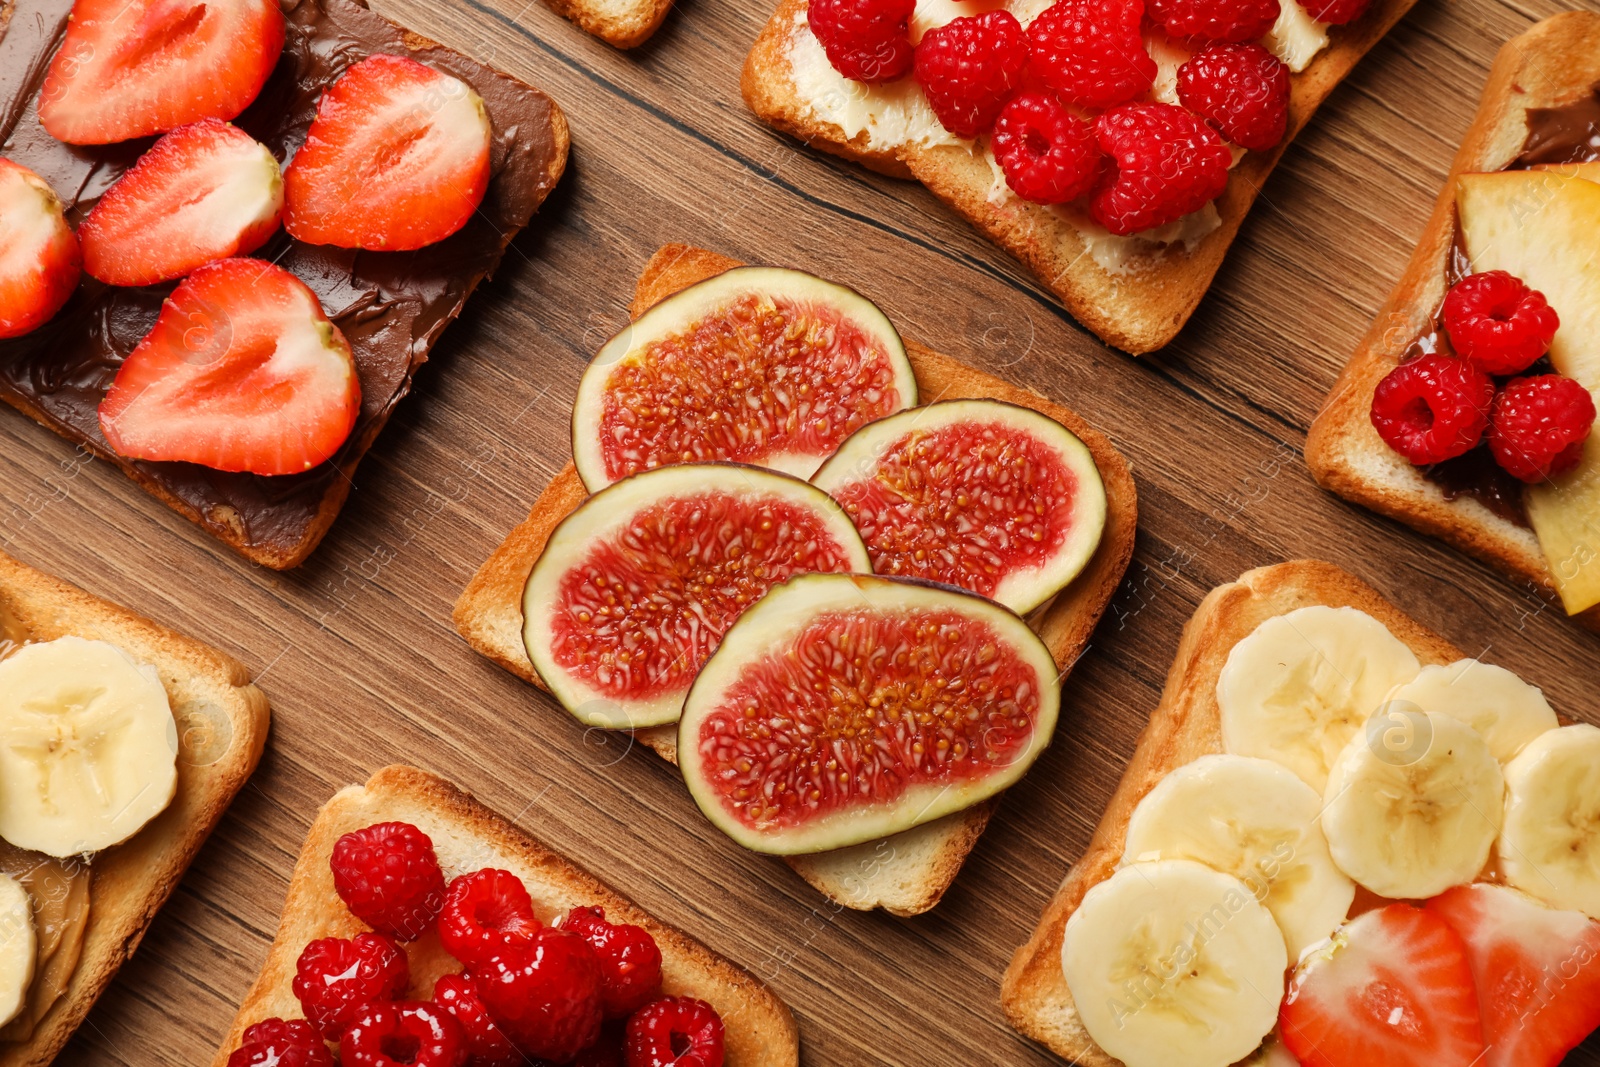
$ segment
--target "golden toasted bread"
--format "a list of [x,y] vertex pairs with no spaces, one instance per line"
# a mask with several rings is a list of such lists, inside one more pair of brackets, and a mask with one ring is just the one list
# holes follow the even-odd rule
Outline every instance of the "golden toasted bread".
[[[1037,410],[1062,423],[1088,445],[1105,485],[1109,507],[1102,543],[1086,568],[1060,595],[1030,618],[1065,675],[1087,644],[1088,636],[1105,610],[1131,559],[1137,515],[1136,493],[1128,466],[1106,437],[1065,408],[908,341],[904,344],[915,372],[922,401],[979,397],[1003,400]],[[812,885],[843,906],[866,910],[878,907],[905,916],[933,908],[948,887],[992,815],[997,801],[991,800],[885,839],[817,855],[788,858],[787,862]],[[512,673],[543,688],[523,645],[522,591],[533,564],[554,527],[586,497],[584,488],[570,462],[551,482],[528,515],[479,570],[454,606],[455,625],[473,648]],[[671,244],[658,251],[645,268],[630,310],[634,318],[669,295],[740,264],[713,252]],[[675,760],[676,727],[668,726],[637,731],[638,738],[669,760]]]
[[672,5],[672,0],[545,0],[550,8],[582,29],[619,49],[628,49],[640,45],[652,36],[664,20]]
[[784,0],[747,56],[741,83],[746,103],[761,120],[808,144],[891,176],[916,179],[988,237],[1028,266],[1078,320],[1109,344],[1137,355],[1162,347],[1172,340],[1201,301],[1252,203],[1287,146],[1337,84],[1416,0],[1377,0],[1366,14],[1350,25],[1331,28],[1329,45],[1301,72],[1293,75],[1287,132],[1281,144],[1268,152],[1248,152],[1233,169],[1226,191],[1215,202],[1222,224],[1190,247],[1173,245],[1160,254],[1137,257],[1115,274],[1098,264],[1078,229],[1050,209],[1011,197],[991,198],[996,176],[984,154],[961,145],[874,147],[864,133],[851,138],[844,129],[819,117],[795,87],[789,58],[792,39],[808,0]]
[[0,1041],[0,1067],[31,1067],[52,1061],[142,938],[149,925],[260,758],[268,730],[269,705],[244,666],[220,652],[29,567],[0,552],[0,617],[21,628],[29,640],[46,641],[70,635],[114,644],[136,660],[157,669],[178,725],[177,793],[168,807],[127,841],[97,853],[90,862],[89,910],[81,954],[63,993],[23,1041]]
[[[1548,18],[1502,46],[1494,63],[1476,115],[1459,150],[1422,237],[1400,282],[1345,368],[1309,431],[1305,456],[1318,483],[1344,497],[1435,536],[1529,584],[1555,600],[1555,587],[1544,555],[1531,528],[1492,510],[1470,495],[1447,496],[1446,491],[1383,442],[1372,425],[1369,414],[1375,385],[1398,363],[1415,338],[1430,325],[1446,291],[1446,269],[1456,230],[1455,177],[1460,174],[1502,169],[1521,153],[1527,134],[1526,110],[1569,105],[1593,91],[1600,78],[1600,13],[1574,11]],[[1599,605],[1574,617],[1583,625],[1600,630]]]
[[1064,926],[1089,889],[1111,876],[1121,860],[1129,817],[1139,802],[1166,774],[1202,756],[1222,752],[1220,712],[1216,698],[1216,683],[1232,647],[1267,619],[1312,605],[1359,608],[1382,623],[1426,665],[1451,663],[1464,654],[1410,618],[1359,579],[1331,564],[1317,561],[1294,561],[1249,571],[1234,582],[1211,591],[1185,627],[1160,700],[1083,857],[1070,870],[1029,941],[1016,952],[1003,978],[1002,1007],[1012,1027],[1061,1055],[1087,1067],[1118,1067],[1118,1062],[1097,1045],[1084,1029],[1063,976],[1060,950]]
[[[402,821],[415,825],[430,837],[447,878],[488,867],[509,870],[529,889],[538,918],[547,925],[575,906],[601,906],[609,921],[642,926],[649,931],[663,954],[663,989],[667,995],[692,996],[710,1003],[724,1019],[727,1067],[790,1067],[798,1063],[798,1030],[789,1010],[765,984],[681,932],[652,918],[623,896],[441,778],[415,768],[396,765],[378,771],[362,786],[347,786],[324,804],[310,830],[291,879],[277,935],[258,979],[245,998],[213,1065],[223,1067],[246,1026],[270,1017],[301,1018],[303,1013],[291,987],[299,955],[309,941],[325,937],[348,937],[367,929],[345,906],[334,888],[329,859],[338,837],[380,821]],[[408,948],[412,970],[411,999],[431,999],[434,981],[442,974],[460,971],[431,931]]]

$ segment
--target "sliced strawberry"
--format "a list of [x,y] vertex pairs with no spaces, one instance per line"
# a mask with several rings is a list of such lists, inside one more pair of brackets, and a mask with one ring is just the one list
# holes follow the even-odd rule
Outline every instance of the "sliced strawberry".
[[1514,889],[1500,885],[1478,884],[1454,888],[1428,902],[1426,908],[1442,917],[1464,940],[1475,980],[1485,1036],[1490,1046],[1483,1067],[1552,1067],[1600,1024],[1600,924],[1577,912],[1552,909]]
[[64,218],[62,204],[48,184],[28,169],[0,157],[0,338],[15,337],[33,330],[51,318],[74,292],[80,272],[79,242]]
[[76,0],[63,42],[53,59],[40,93],[39,118],[46,130],[60,140],[75,144],[106,144],[163,132],[204,118],[233,119],[256,98],[278,60],[285,40],[285,21],[277,0]]
[[441,240],[463,227],[480,203],[488,183],[491,128],[481,97],[463,82],[408,58],[379,54],[357,63],[322,94],[305,142],[286,168],[286,227],[291,235],[308,243],[377,250],[412,250]]
[[218,469],[270,475],[298,473],[328,460],[350,434],[360,410],[360,389],[348,342],[323,312],[316,295],[289,272],[257,259],[226,259],[201,267],[176,288],[163,305],[155,325],[124,362],[99,410],[101,428],[112,447],[122,455],[140,459],[189,461]]
[[282,177],[272,152],[229,123],[206,118],[166,134],[104,194],[78,229],[86,272],[112,285],[140,286],[178,278],[213,260],[248,254],[262,245],[278,227],[283,204]]
[[1346,924],[1325,948],[1312,951],[1299,966],[1280,1012],[1279,1037],[1303,1066],[1311,1067],[1465,1067],[1478,1062],[1484,1047],[1472,974],[1463,940],[1439,916],[1408,904],[1395,904],[1365,913]]

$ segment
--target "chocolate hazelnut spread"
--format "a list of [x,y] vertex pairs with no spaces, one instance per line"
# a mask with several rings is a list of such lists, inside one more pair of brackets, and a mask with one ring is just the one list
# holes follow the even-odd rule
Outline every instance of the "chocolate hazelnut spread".
[[[1521,152],[1505,169],[1520,170],[1543,164],[1579,163],[1600,160],[1600,85],[1591,93],[1573,104],[1555,108],[1526,110],[1528,134]],[[1529,525],[1522,496],[1523,484],[1496,465],[1486,446],[1480,446],[1461,456],[1423,469],[1423,475],[1439,487],[1449,501],[1465,495],[1477,500],[1495,515],[1525,527]],[[1405,361],[1428,352],[1453,353],[1438,310],[1429,326],[1406,350]],[[1472,272],[1458,224],[1447,264],[1447,288]],[[1534,365],[1526,374],[1551,373],[1549,366]]]
[[[554,103],[539,91],[440,45],[408,50],[408,35],[355,0],[283,0],[288,24],[283,56],[256,101],[235,122],[286,162],[303,141],[322,90],[352,64],[374,53],[408,54],[471,85],[483,99],[493,128],[490,184],[480,209],[463,229],[441,243],[413,252],[371,252],[302,244],[281,231],[255,255],[278,264],[308,283],[351,344],[362,388],[362,414],[348,441],[331,461],[300,475],[268,476],[222,472],[191,464],[136,461],[114,456],[99,429],[96,410],[123,360],[151,327],[172,285],[114,289],[85,276],[73,298],[51,322],[30,334],[0,343],[0,397],[71,439],[83,442],[183,513],[270,566],[293,566],[309,552],[348,493],[350,475],[475,285],[493,271],[510,239],[528,220],[552,188],[564,164],[564,128]],[[149,144],[149,140],[102,147],[67,146],[45,133],[37,118],[36,97],[71,10],[71,0],[17,0],[0,44],[0,153],[42,176],[62,198],[75,225]]]

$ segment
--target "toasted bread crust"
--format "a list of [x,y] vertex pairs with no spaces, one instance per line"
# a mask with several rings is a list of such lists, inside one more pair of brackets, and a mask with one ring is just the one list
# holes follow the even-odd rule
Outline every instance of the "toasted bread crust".
[[1422,626],[1353,575],[1325,562],[1302,560],[1252,570],[1209,593],[1186,625],[1161,698],[1083,857],[1075,864],[1048,905],[1031,939],[1015,953],[1002,982],[1002,1006],[1012,1027],[1063,1056],[1088,1067],[1117,1067],[1120,1063],[1098,1046],[1083,1028],[1062,973],[1060,958],[1063,929],[1087,891],[1114,873],[1122,854],[1128,820],[1135,806],[1169,772],[1201,756],[1222,752],[1220,713],[1215,696],[1217,680],[1232,647],[1265,620],[1309,605],[1350,606],[1370,614],[1387,627],[1426,664],[1445,664],[1464,655],[1443,638]]
[[554,11],[587,32],[620,49],[630,49],[643,43],[655,33],[672,7],[672,0],[627,0],[631,6],[624,10],[612,10],[601,0],[546,0],[547,5]]
[[[1030,620],[1052,651],[1063,677],[1081,653],[1131,560],[1137,516],[1136,492],[1129,468],[1109,440],[1071,411],[909,341],[904,343],[917,378],[922,402],[967,397],[995,398],[1038,410],[1064,424],[1089,447],[1106,487],[1109,514],[1101,545],[1082,575]],[[814,856],[792,857],[786,861],[812,885],[845,907],[864,909],[880,907],[902,916],[924,912],[938,903],[994,812],[997,798],[881,841]],[[457,602],[453,617],[458,630],[473,648],[507,670],[543,689],[522,644],[521,594],[529,572],[554,527],[587,496],[570,462],[551,482],[528,515],[477,572]],[[643,270],[629,313],[635,318],[666,297],[694,283],[739,265],[736,260],[682,244],[660,248]],[[676,729],[667,727],[639,731],[636,736],[668,760],[675,760]]]
[[[1520,154],[1526,135],[1526,110],[1572,103],[1600,82],[1600,14],[1574,11],[1547,18],[1502,46],[1492,67],[1476,115],[1455,158],[1428,223],[1404,274],[1343,372],[1309,430],[1305,455],[1314,477],[1324,488],[1427,533],[1530,584],[1553,602],[1558,600],[1547,563],[1532,530],[1499,516],[1469,496],[1448,500],[1444,492],[1385,444],[1371,425],[1369,414],[1375,385],[1398,363],[1410,344],[1430,323],[1445,293],[1447,261],[1456,231],[1455,180],[1458,174],[1502,169]],[[1600,630],[1599,605],[1573,617],[1585,627]]]
[[1356,24],[1331,28],[1329,45],[1301,73],[1293,75],[1287,132],[1282,142],[1268,153],[1249,152],[1233,170],[1226,190],[1215,202],[1223,223],[1189,251],[1173,248],[1126,273],[1112,274],[1095,263],[1075,228],[1047,209],[1012,198],[998,205],[988,200],[993,175],[985,158],[958,146],[906,146],[889,151],[868,149],[865,134],[851,140],[839,126],[817,119],[797,92],[789,73],[787,49],[797,16],[806,10],[807,0],[784,0],[747,57],[740,80],[746,104],[758,118],[793,137],[891,176],[915,178],[992,240],[1028,266],[1076,318],[1107,343],[1138,356],[1170,343],[1197,307],[1263,184],[1292,140],[1331,91],[1416,0],[1379,0]]
[[[291,987],[299,955],[309,941],[323,937],[349,937],[368,928],[351,914],[335,891],[329,862],[335,841],[343,834],[379,821],[398,820],[415,824],[431,837],[448,877],[489,866],[512,871],[526,883],[540,920],[547,924],[576,905],[600,906],[611,921],[644,926],[654,937],[663,955],[663,990],[669,995],[695,996],[713,1005],[725,1021],[727,1067],[792,1067],[798,1063],[798,1030],[790,1011],[764,983],[676,929],[658,921],[586,871],[550,849],[442,778],[412,767],[396,765],[378,771],[362,786],[347,786],[324,805],[310,829],[291,879],[277,935],[259,977],[245,998],[213,1065],[224,1067],[246,1026],[270,1017],[299,1018],[302,1012]],[[414,972],[410,995],[428,999],[439,971]]]
[[89,918],[81,958],[64,994],[39,1023],[29,1041],[0,1045],[0,1067],[32,1067],[49,1063],[64,1046],[123,963],[134,952],[155,915],[258,762],[267,736],[270,711],[265,695],[252,684],[248,670],[231,657],[25,565],[0,552],[0,610],[15,616],[40,641],[69,635],[109,642],[157,669],[179,723],[180,748],[177,788],[172,804],[128,841],[97,854],[92,861]]

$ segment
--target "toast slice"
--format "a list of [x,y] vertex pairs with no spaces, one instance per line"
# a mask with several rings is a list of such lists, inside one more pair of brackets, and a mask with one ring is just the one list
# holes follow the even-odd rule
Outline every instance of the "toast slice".
[[[1137,515],[1136,493],[1129,467],[1108,439],[1065,408],[908,341],[905,346],[917,379],[921,401],[977,397],[995,398],[1038,410],[1065,425],[1089,446],[1106,487],[1109,513],[1101,544],[1085,570],[1051,602],[1037,610],[1028,620],[1049,646],[1064,677],[1087,644],[1090,633],[1105,610],[1131,559]],[[948,887],[995,810],[997,799],[993,799],[885,839],[817,855],[785,859],[809,883],[843,906],[863,910],[879,908],[904,916],[932,909]],[[553,528],[583,500],[587,493],[570,462],[540,495],[531,512],[478,571],[454,606],[455,625],[473,648],[507,670],[543,689],[523,646],[521,598],[526,579]],[[671,244],[659,250],[646,265],[630,309],[634,319],[661,300],[694,283],[740,265],[737,261],[697,248]],[[638,731],[638,739],[675,763],[677,729],[671,725]]]
[[550,8],[582,29],[619,49],[630,49],[643,43],[655,33],[672,7],[672,0],[545,0]]
[[[349,912],[334,890],[330,859],[335,841],[345,833],[382,821],[398,820],[416,825],[431,838],[447,878],[488,866],[508,870],[524,880],[540,920],[547,924],[574,906],[602,906],[609,920],[646,927],[662,951],[664,992],[701,998],[716,1008],[725,1023],[727,1067],[790,1067],[798,1063],[798,1030],[790,1011],[764,983],[679,931],[650,917],[626,898],[443,779],[412,767],[395,765],[374,773],[363,786],[347,786],[318,811],[292,875],[279,929],[259,977],[245,998],[213,1065],[223,1067],[246,1026],[270,1017],[299,1018],[302,1010],[291,988],[299,955],[309,941],[326,936],[352,936],[367,928]],[[412,985],[408,997],[428,1000],[438,975],[461,970],[431,932],[411,945]]]
[[157,669],[177,720],[180,744],[175,795],[170,805],[129,840],[94,855],[90,868],[89,911],[80,958],[60,998],[37,1023],[27,1041],[0,1041],[0,1067],[34,1067],[52,1062],[141,940],[149,924],[260,759],[268,730],[269,704],[243,665],[220,652],[29,567],[0,552],[0,619],[25,631],[29,640],[47,641],[68,635],[109,642]]
[[[1546,560],[1532,529],[1467,494],[1451,496],[1384,443],[1370,423],[1370,407],[1376,383],[1398,363],[1415,337],[1429,327],[1446,291],[1447,265],[1456,232],[1455,179],[1458,174],[1503,169],[1521,153],[1528,132],[1526,111],[1575,103],[1600,84],[1600,13],[1575,11],[1545,19],[1501,47],[1492,68],[1476,115],[1456,156],[1426,228],[1399,283],[1344,370],[1309,431],[1305,455],[1315,479],[1326,489],[1434,536],[1524,582],[1559,604]],[[1574,617],[1585,627],[1600,629],[1599,605]]]
[[1199,757],[1222,752],[1220,712],[1215,695],[1218,678],[1233,646],[1267,619],[1311,605],[1350,606],[1372,615],[1410,648],[1424,665],[1449,663],[1464,657],[1461,651],[1402,612],[1365,583],[1332,564],[1316,561],[1294,561],[1253,570],[1209,593],[1185,627],[1160,700],[1085,853],[1070,871],[1048,906],[1031,939],[1015,953],[1002,982],[1002,1007],[1012,1027],[1063,1056],[1087,1067],[1118,1067],[1119,1063],[1096,1044],[1083,1027],[1062,973],[1061,952],[1063,928],[1087,891],[1113,874],[1122,856],[1128,819],[1136,805],[1167,773]]
[[1281,143],[1268,152],[1248,152],[1233,169],[1226,189],[1215,202],[1221,224],[1197,241],[1168,246],[1161,253],[1136,255],[1113,271],[1100,265],[1080,230],[1058,212],[999,193],[994,169],[984,151],[962,145],[875,147],[865,132],[852,138],[843,128],[818,116],[796,86],[789,57],[793,38],[807,9],[807,0],[784,0],[750,51],[742,72],[744,100],[757,117],[792,137],[890,176],[917,180],[989,238],[1025,264],[1077,319],[1107,343],[1137,356],[1168,344],[1199,305],[1253,201],[1292,139],[1354,65],[1409,9],[1416,0],[1377,0],[1365,15],[1349,25],[1330,28],[1330,43],[1299,73],[1293,74],[1287,131]]
[[[359,0],[284,0],[287,32],[282,58],[257,98],[234,122],[284,161],[302,144],[321,92],[352,64],[373,54],[406,55],[466,82],[481,96],[494,131],[488,188],[477,212],[456,234],[418,253],[362,251],[304,244],[279,231],[254,256],[277,263],[311,287],[349,342],[361,385],[362,405],[356,426],[332,459],[300,474],[269,476],[219,471],[193,464],[149,462],[118,456],[101,433],[97,408],[127,353],[153,324],[170,287],[112,288],[84,276],[71,300],[53,320],[26,336],[0,341],[0,398],[76,445],[116,465],[139,486],[255,563],[281,570],[300,564],[327,533],[350,492],[354,471],[479,283],[493,273],[511,239],[527,224],[563,174],[570,140],[562,110],[543,92],[384,19]],[[91,147],[62,145],[41,128],[34,103],[71,14],[72,0],[0,0],[0,139],[8,159],[33,170],[57,192],[77,225],[110,185],[133,164],[145,143]]]

